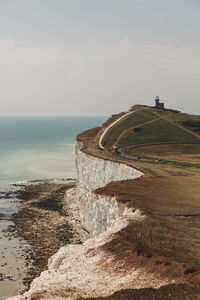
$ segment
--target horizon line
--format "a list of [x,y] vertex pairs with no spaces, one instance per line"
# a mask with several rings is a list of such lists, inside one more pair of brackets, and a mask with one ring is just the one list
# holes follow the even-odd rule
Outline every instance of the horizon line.
[[0,117],[107,117],[110,115],[0,115]]

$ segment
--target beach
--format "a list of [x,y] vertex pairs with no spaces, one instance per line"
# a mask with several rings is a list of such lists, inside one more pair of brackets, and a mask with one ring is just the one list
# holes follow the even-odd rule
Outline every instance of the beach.
[[[40,199],[40,192],[46,189],[45,193],[49,195],[61,187],[61,193],[64,199],[65,189],[69,183],[68,177],[71,179],[76,177],[75,166],[75,158],[74,147],[76,134],[81,131],[101,124],[106,119],[102,117],[12,117],[0,117],[0,203],[0,300],[3,300],[10,296],[16,295],[27,288],[34,277],[39,275],[42,270],[46,268],[48,258],[62,246],[69,242],[70,230],[67,224],[63,223],[65,218],[62,214],[53,210],[38,209],[36,213],[36,206],[31,208],[32,194],[37,195],[35,201]],[[46,235],[48,243],[41,247],[40,246],[44,241]],[[52,244],[50,236],[54,237],[55,244]],[[39,220],[44,220],[49,221],[45,224]],[[59,219],[58,224],[55,224],[55,219]],[[38,229],[35,225],[38,220]],[[36,256],[39,258],[36,263]]]

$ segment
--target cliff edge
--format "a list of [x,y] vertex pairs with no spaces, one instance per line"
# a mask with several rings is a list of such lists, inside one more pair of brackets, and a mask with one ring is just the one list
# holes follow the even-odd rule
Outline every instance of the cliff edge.
[[[62,248],[49,259],[48,269],[32,282],[30,290],[24,294],[10,299],[14,300],[59,299],[193,299],[199,299],[200,276],[199,227],[200,206],[199,201],[199,158],[198,153],[199,142],[198,131],[194,131],[183,124],[189,117],[175,112],[163,111],[158,111],[152,108],[135,106],[128,112],[113,116],[100,128],[96,128],[78,135],[76,147],[77,188],[69,191],[66,196],[79,203],[81,224],[83,228],[91,237],[81,245],[70,245]],[[180,154],[178,161],[172,149],[178,144]],[[188,149],[194,148],[193,152],[186,156]],[[190,117],[194,123],[200,120],[195,117]]]

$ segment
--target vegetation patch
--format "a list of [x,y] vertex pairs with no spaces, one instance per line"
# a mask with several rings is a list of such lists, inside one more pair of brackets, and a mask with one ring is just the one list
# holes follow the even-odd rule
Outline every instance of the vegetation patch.
[[[115,255],[117,260],[124,259],[124,251],[119,255],[117,255],[119,244],[124,245],[128,245],[128,249],[132,251],[132,256],[136,255],[142,266],[148,267],[151,260],[151,269],[158,273],[160,268],[167,277],[180,271],[180,275],[189,283],[183,284],[170,285],[156,289],[125,290],[116,293],[109,297],[90,298],[93,299],[111,300],[126,299],[170,299],[176,300],[183,299],[200,299],[200,244],[199,240],[200,232],[200,204],[199,200],[200,188],[200,177],[178,176],[171,176],[169,177],[143,177],[136,180],[132,180],[117,182],[113,182],[101,189],[96,190],[96,194],[111,195],[116,195],[119,201],[134,209],[140,209],[146,217],[143,221],[134,221],[126,228],[115,235],[115,239],[107,245],[107,249]],[[130,258],[128,259],[129,267],[133,262],[133,268],[138,259],[134,257],[132,262]],[[136,269],[141,267],[136,265]]]
[[[164,286],[158,289],[122,290],[108,297],[90,298],[99,300],[154,299],[171,299],[175,300],[190,299],[200,299],[200,245],[199,241],[200,231],[200,204],[199,200],[200,190],[200,178],[197,166],[200,150],[200,140],[197,135],[200,121],[200,117],[185,114],[149,109],[149,115],[146,119],[143,115],[144,111],[140,111],[122,120],[114,126],[105,137],[104,144],[108,150],[99,151],[86,147],[88,152],[104,158],[126,163],[144,172],[145,176],[136,180],[132,180],[110,183],[106,187],[96,190],[96,194],[117,196],[118,201],[133,209],[140,209],[146,217],[143,221],[132,222],[127,228],[116,234],[111,242],[106,245],[106,249],[120,265],[125,259],[129,252],[123,251],[125,244],[131,253],[127,260],[127,267],[134,269],[151,266],[154,274],[164,274],[165,279],[172,274],[180,272],[180,276],[188,283]],[[118,147],[133,145],[139,146],[131,150],[133,154],[139,155],[161,157],[166,160],[176,159],[175,156],[179,156],[180,161],[193,163],[186,168],[182,165],[148,164],[141,160],[130,160],[122,153],[109,151],[119,138]],[[168,145],[144,145],[151,143],[168,143]],[[182,123],[189,119],[193,123]],[[144,124],[151,119],[152,123]],[[159,269],[165,273],[159,273]],[[156,120],[160,115],[161,119]]]
[[200,134],[200,121],[196,120],[188,120],[180,122],[183,126],[188,127],[190,127],[188,128],[198,133],[199,132]]
[[113,147],[112,146],[120,134],[127,129],[131,127],[137,126],[142,123],[144,123],[157,118],[157,116],[152,112],[147,110],[143,110],[141,111],[137,111],[137,112],[127,116],[114,126],[110,129],[103,141],[103,146],[107,148]]
[[174,124],[170,123],[166,120],[162,119],[160,119],[154,122],[143,126],[141,132],[133,131],[129,132],[125,135],[124,135],[120,141],[119,140],[118,146],[128,145],[131,144],[136,145],[148,143],[157,143],[161,142],[175,143],[173,142],[180,143],[193,143],[200,143],[200,139],[199,139],[188,132],[183,130],[183,129],[178,127]]
[[158,289],[147,288],[145,289],[136,290],[130,289],[119,291],[110,296],[106,297],[86,298],[82,297],[77,300],[134,300],[199,300],[200,298],[200,283],[187,283],[189,284],[170,285],[164,286]]
[[127,241],[132,243],[133,250],[139,253],[156,257],[160,260],[174,261],[185,264],[185,269],[196,269],[200,270],[200,249],[199,245],[200,227],[200,205],[199,198],[200,190],[200,177],[193,177],[174,176],[170,177],[143,177],[136,180],[131,180],[119,182],[115,182],[108,184],[105,188],[96,190],[96,193],[111,195],[117,195],[119,201],[125,203],[129,207],[141,210],[147,217],[143,222],[136,222],[131,224],[127,229],[122,232],[122,235]]
[[140,255],[158,257],[157,260],[162,263],[167,262],[172,264],[175,262],[185,264],[184,275],[189,274],[188,270],[192,270],[195,272],[200,270],[200,254],[198,237],[200,233],[198,226],[200,222],[200,217],[193,217],[189,218],[179,217],[168,217],[154,216],[156,217],[147,218],[144,222],[131,224],[123,233],[129,242],[133,243],[133,249]]
[[175,176],[163,177],[154,176],[150,177],[143,177],[133,180],[129,180],[117,182],[113,182],[107,185],[106,187],[95,190],[96,194],[117,195],[118,199],[132,208],[138,208],[142,210],[145,215],[160,215],[164,216],[187,215],[195,215],[200,214],[200,203],[199,199],[200,191],[200,176]]
[[177,144],[170,144],[150,145],[146,145],[141,147],[131,148],[130,147],[128,151],[126,151],[132,155],[145,156],[149,156],[158,159],[162,159],[175,161],[179,161],[193,163],[195,164],[200,163],[200,144],[179,144],[175,143]]

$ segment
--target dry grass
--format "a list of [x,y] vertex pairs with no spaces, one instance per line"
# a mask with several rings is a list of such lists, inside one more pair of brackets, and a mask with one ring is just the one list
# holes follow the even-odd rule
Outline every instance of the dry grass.
[[199,243],[200,229],[199,225],[200,221],[200,204],[199,200],[200,190],[200,177],[172,177],[145,177],[135,180],[109,183],[105,188],[96,190],[97,193],[106,194],[113,194],[117,195],[119,201],[125,202],[127,206],[140,209],[144,214],[148,216],[144,222],[131,224],[123,233],[124,237],[133,244],[134,250],[139,252],[164,258],[170,260],[186,264],[190,268],[196,268],[200,269],[200,250]]
[[82,298],[82,297],[76,300],[132,300],[199,300],[200,298],[200,283],[189,283],[191,284],[170,285],[162,287],[158,290],[150,288],[143,289],[137,290],[124,290],[117,292],[112,295],[107,297],[89,298]]
[[131,154],[137,155],[148,156],[159,159],[165,159],[165,160],[189,162],[190,163],[196,164],[200,163],[200,145],[198,144],[162,144],[158,145],[147,145],[143,147],[139,147],[130,149],[128,152]]
[[[109,297],[95,298],[89,300],[95,300],[142,299],[171,299],[175,300],[190,299],[195,300],[200,298],[200,244],[199,240],[200,232],[200,203],[199,199],[200,191],[200,177],[178,176],[172,176],[168,177],[143,177],[136,180],[132,180],[110,183],[105,188],[96,190],[96,193],[110,195],[116,195],[119,201],[126,203],[127,207],[138,208],[148,217],[142,222],[134,222],[117,234],[112,242],[107,245],[107,251],[111,251],[117,260],[124,259],[124,246],[133,251],[132,257],[127,258],[129,267],[138,268],[143,265],[150,271],[154,270],[155,274],[164,274],[168,276],[179,276],[189,283],[185,284],[179,284],[162,287],[157,290],[153,289],[130,290],[120,291]],[[117,245],[123,245],[121,248]]]
[[[96,193],[110,195],[116,195],[119,201],[121,201],[129,207],[138,208],[147,216],[144,222],[130,224],[127,228],[116,235],[110,245],[107,245],[107,251],[111,251],[116,258],[120,260],[120,254],[124,260],[124,253],[123,248],[125,244],[133,251],[132,259],[128,258],[128,265],[140,263],[144,263],[157,273],[160,269],[161,273],[166,271],[169,276],[180,271],[188,283],[165,286],[157,290],[152,289],[130,290],[120,291],[109,297],[92,298],[95,300],[128,300],[167,299],[180,300],[184,299],[193,300],[200,299],[200,244],[199,240],[200,232],[200,203],[199,199],[200,191],[200,177],[199,170],[194,168],[171,165],[155,165],[146,163],[141,161],[132,161],[109,151],[100,151],[98,148],[98,139],[101,130],[92,133],[94,133],[91,143],[91,134],[88,140],[85,134],[78,137],[84,142],[84,151],[88,154],[102,158],[125,163],[138,169],[145,173],[145,177],[135,180],[131,180],[111,183],[104,188],[96,190]],[[191,148],[194,155],[199,155],[199,139],[193,135],[186,131],[165,120],[159,120],[149,125],[141,131],[133,133],[135,143],[158,142],[164,141],[165,142],[193,143],[193,142],[198,144],[189,146],[187,145],[177,146],[176,151],[183,156],[185,162],[188,154],[190,155]],[[156,111],[163,117],[167,116],[167,119],[180,125],[185,120],[191,120],[199,121],[200,117],[183,114],[170,113],[165,111]],[[171,149],[162,148],[162,146],[149,148],[138,148],[137,151],[144,151],[162,155],[163,150],[165,151],[164,155],[168,156],[176,154],[169,153],[175,150],[171,144]],[[106,143],[110,147],[112,142],[121,131],[120,127],[116,134],[113,127],[113,132],[108,135]],[[125,139],[125,143],[133,143],[133,136],[129,142]],[[135,140],[136,133],[139,137]],[[127,124],[123,124],[127,129]],[[192,281],[198,281],[193,284]],[[144,122],[144,118],[140,123]],[[118,247],[120,243],[122,247]]]
[[200,213],[200,203],[199,199],[200,191],[200,177],[182,176],[156,177],[142,177],[138,179],[110,183],[104,188],[96,190],[96,193],[104,194],[116,194],[119,200],[127,203],[128,206],[142,209],[145,214],[152,215],[158,214],[161,215],[173,215],[196,214]]

